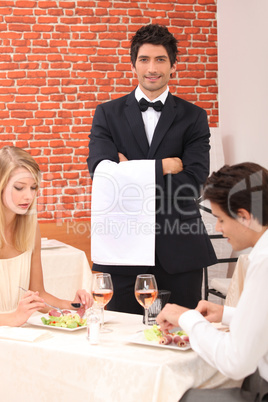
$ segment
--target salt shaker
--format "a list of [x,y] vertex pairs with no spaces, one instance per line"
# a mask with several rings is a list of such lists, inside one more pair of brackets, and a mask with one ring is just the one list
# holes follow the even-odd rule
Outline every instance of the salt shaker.
[[87,336],[90,343],[91,344],[98,344],[99,342],[100,322],[100,318],[98,312],[92,307],[87,310]]

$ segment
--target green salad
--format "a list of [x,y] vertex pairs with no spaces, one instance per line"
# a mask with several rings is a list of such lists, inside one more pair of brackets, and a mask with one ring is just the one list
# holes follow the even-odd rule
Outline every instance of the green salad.
[[86,326],[86,319],[87,318],[83,319],[77,314],[71,315],[73,314],[66,314],[66,315],[58,317],[53,316],[49,316],[49,318],[41,317],[41,319],[44,325],[73,329],[78,327],[85,326]]
[[[149,341],[159,341],[161,337],[162,338],[164,334],[163,333],[157,325],[153,325],[152,328],[144,330],[144,334],[146,339]],[[171,334],[172,335],[187,336],[186,332],[181,330],[180,331],[176,331]]]

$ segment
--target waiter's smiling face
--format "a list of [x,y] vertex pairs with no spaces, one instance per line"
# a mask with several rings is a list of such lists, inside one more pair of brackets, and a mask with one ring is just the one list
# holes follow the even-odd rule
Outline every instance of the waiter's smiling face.
[[150,100],[157,98],[162,93],[166,90],[171,74],[176,71],[176,63],[172,65],[171,64],[168,54],[164,46],[160,45],[155,45],[147,43],[147,44],[142,45],[139,49],[135,66],[131,65],[133,73],[136,73],[139,83],[141,89]]

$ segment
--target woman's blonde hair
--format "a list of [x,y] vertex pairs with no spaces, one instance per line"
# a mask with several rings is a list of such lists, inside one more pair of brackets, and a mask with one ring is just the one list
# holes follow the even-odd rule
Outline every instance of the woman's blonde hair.
[[[39,167],[37,163],[29,153],[18,147],[6,146],[0,150],[0,192],[1,196],[0,221],[0,248],[2,248],[4,243],[6,243],[5,232],[5,219],[3,210],[3,192],[9,181],[9,180],[15,169],[20,168],[25,168],[32,174],[37,186],[36,191],[39,188],[41,175]],[[27,250],[33,250],[35,242],[36,229],[37,223],[36,196],[29,209],[25,215],[16,215],[15,220],[13,243],[13,246],[19,251],[23,252]]]

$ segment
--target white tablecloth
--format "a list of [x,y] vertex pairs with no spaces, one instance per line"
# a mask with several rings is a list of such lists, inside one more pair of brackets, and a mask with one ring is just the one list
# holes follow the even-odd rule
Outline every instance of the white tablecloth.
[[[101,334],[99,345],[91,345],[86,338],[86,329],[72,332],[56,329],[47,329],[53,336],[47,339],[34,342],[28,342],[0,339],[0,349],[1,363],[0,367],[1,389],[1,400],[11,402],[48,402],[71,402],[75,401],[104,402],[177,402],[188,388],[195,387],[214,387],[232,385],[226,378],[205,362],[193,350],[183,351],[134,344],[127,342],[130,336],[143,329],[142,316],[105,311],[107,324],[114,332]],[[40,328],[26,324],[28,328]]]
[[42,241],[41,257],[45,289],[48,292],[60,298],[73,300],[75,294],[78,289],[85,289],[89,291],[91,290],[91,281],[92,273],[86,255],[83,251],[56,240]]

